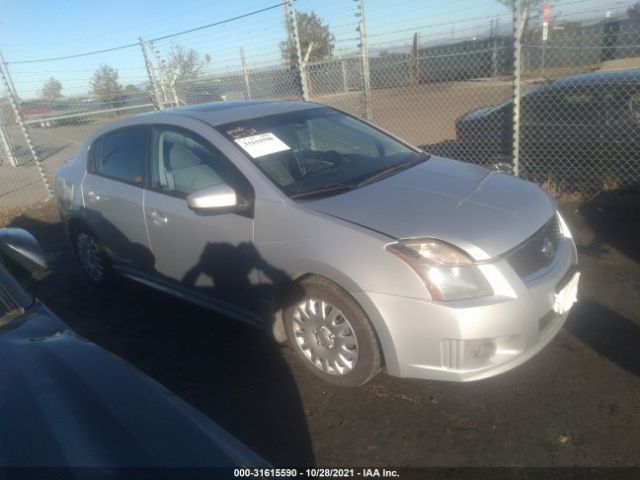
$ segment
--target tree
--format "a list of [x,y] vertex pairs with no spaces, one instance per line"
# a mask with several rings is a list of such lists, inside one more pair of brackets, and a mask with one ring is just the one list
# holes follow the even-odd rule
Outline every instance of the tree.
[[103,101],[113,101],[121,98],[123,93],[122,85],[118,81],[118,71],[107,65],[103,64],[95,71],[91,83],[91,94]]
[[[540,13],[541,15],[542,8],[541,8],[544,4],[549,2],[551,0],[521,0],[519,1],[522,12],[527,12],[527,18],[526,18],[523,31],[526,31],[528,22],[532,17],[536,19]],[[501,4],[513,10],[515,5],[516,0],[496,0]]]
[[[546,2],[548,2],[551,0],[520,0],[520,3],[523,9],[528,8],[530,14],[535,14],[538,9]],[[506,6],[506,7],[513,8],[516,0],[496,0],[500,3]]]
[[127,96],[136,96],[141,94],[141,90],[139,88],[132,84],[127,84],[124,88],[123,93]]
[[171,78],[178,69],[177,80],[192,80],[198,77],[202,72],[206,66],[211,61],[211,57],[207,53],[202,59],[198,52],[193,49],[188,49],[178,44],[173,44],[170,49],[168,65],[169,70],[168,73]]
[[62,89],[62,85],[60,81],[52,77],[43,85],[42,91],[42,98],[47,101],[52,102],[58,100],[62,97],[61,93]]
[[[328,25],[325,25],[319,17],[313,12],[308,13],[304,12],[297,12],[297,25],[300,42],[301,54],[304,57],[311,42],[313,43],[309,58],[309,61],[319,61],[332,56],[334,48],[335,37],[330,31]],[[288,38],[280,43],[281,55],[285,63],[293,67],[298,66],[298,58],[296,50],[296,45],[294,41],[293,26],[287,23]]]
[[[551,0],[519,0],[520,7],[520,11],[523,16],[526,13],[526,15],[522,31],[525,36],[526,34],[529,22],[532,18],[538,18],[542,11],[541,7]],[[515,8],[516,0],[497,0],[497,2],[513,10]]]

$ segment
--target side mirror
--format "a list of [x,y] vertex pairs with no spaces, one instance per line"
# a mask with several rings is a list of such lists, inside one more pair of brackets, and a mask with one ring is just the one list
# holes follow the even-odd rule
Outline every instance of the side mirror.
[[30,233],[25,230],[17,228],[4,228],[0,230],[0,252],[4,261],[12,274],[19,278],[31,277],[31,280],[40,280],[47,276],[49,271],[43,250],[37,240]]
[[238,206],[238,199],[235,190],[227,184],[217,184],[194,192],[187,197],[187,203],[190,208],[196,210],[201,210],[224,209]]

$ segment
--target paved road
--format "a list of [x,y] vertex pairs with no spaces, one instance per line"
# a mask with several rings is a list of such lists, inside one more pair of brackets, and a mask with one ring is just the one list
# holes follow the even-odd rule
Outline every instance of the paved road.
[[582,272],[581,301],[556,339],[534,359],[508,374],[476,383],[460,384],[397,379],[382,374],[360,389],[342,389],[326,385],[305,373],[288,348],[275,346],[258,332],[161,294],[126,282],[119,289],[101,292],[88,285],[66,247],[54,205],[13,222],[31,230],[46,244],[53,266],[53,276],[37,288],[39,296],[75,330],[139,367],[235,434],[276,466],[292,465],[437,466],[488,465],[601,466],[640,465],[640,260],[638,216],[616,207],[587,205],[577,213],[572,205],[564,207],[579,246]]

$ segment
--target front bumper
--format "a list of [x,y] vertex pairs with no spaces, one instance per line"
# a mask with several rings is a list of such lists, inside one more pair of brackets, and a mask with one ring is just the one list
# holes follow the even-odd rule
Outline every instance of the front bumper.
[[576,249],[572,239],[565,237],[560,240],[554,261],[543,270],[524,280],[518,276],[504,259],[480,267],[489,279],[494,289],[494,296],[453,302],[435,302],[379,293],[363,292],[353,294],[370,316],[374,324],[384,326],[378,330],[388,373],[395,376],[424,379],[455,381],[473,381],[497,375],[516,367],[531,358],[546,346],[561,328],[567,317],[567,312],[558,315],[554,311],[556,287],[563,282],[577,263]]

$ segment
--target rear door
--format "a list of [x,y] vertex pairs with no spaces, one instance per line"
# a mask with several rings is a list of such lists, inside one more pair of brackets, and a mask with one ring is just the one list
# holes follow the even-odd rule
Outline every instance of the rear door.
[[151,184],[145,195],[144,213],[157,272],[157,279],[204,300],[238,312],[242,318],[248,312],[259,313],[258,282],[259,258],[253,244],[253,219],[251,213],[230,210],[205,212],[190,210],[185,197],[198,190],[221,183],[229,184],[241,198],[251,203],[253,194],[250,184],[222,153],[201,136],[191,131],[169,126],[153,127],[150,158]]
[[148,237],[146,231],[143,210],[143,188],[146,181],[145,168],[150,130],[146,127],[130,127],[108,133],[98,139],[91,145],[87,173],[82,183],[82,191],[88,222],[116,265],[140,269],[149,263],[150,255]]

